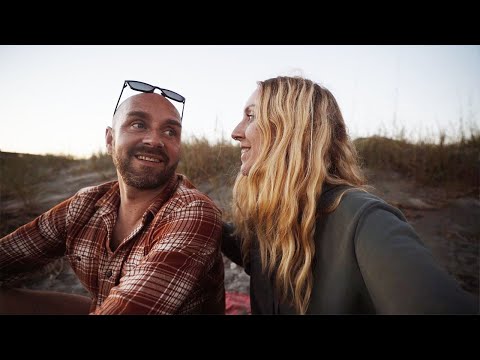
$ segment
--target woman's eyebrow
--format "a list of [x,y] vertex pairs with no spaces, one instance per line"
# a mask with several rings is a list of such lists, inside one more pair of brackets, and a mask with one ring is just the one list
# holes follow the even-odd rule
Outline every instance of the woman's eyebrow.
[[248,110],[252,110],[255,106],[255,104],[251,104],[247,106],[246,106],[244,110],[246,113]]

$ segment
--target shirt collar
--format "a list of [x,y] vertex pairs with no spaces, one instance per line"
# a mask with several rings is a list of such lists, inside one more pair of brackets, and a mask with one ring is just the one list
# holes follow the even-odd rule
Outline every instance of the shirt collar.
[[[154,217],[161,208],[171,197],[177,188],[178,184],[185,178],[180,174],[174,174],[168,181],[166,186],[162,192],[154,198],[151,204],[144,213],[142,217],[144,222],[146,220],[149,213]],[[117,211],[120,203],[120,193],[118,181],[115,181],[110,189],[96,202],[95,206],[101,209],[99,215],[103,215],[115,211]]]
[[101,197],[99,198],[95,204],[95,207],[100,208],[100,215],[112,212],[113,211],[117,211],[120,203],[120,192],[119,188],[118,181],[114,181],[111,188]]
[[182,175],[176,174],[171,177],[163,191],[153,199],[152,204],[148,207],[143,216],[144,220],[145,220],[148,213],[152,213],[153,218],[161,208],[171,197],[176,190],[178,185],[182,179]]

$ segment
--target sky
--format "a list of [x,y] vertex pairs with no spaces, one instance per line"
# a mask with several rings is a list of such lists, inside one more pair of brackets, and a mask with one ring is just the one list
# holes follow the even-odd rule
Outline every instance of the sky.
[[[281,75],[304,76],[328,88],[337,99],[351,137],[355,138],[378,134],[393,137],[401,133],[412,141],[436,137],[442,131],[452,138],[458,135],[462,126],[466,134],[470,128],[480,128],[480,45],[281,45],[83,45],[0,45],[0,112],[1,116],[0,151],[40,154],[60,154],[84,157],[105,149],[105,128],[110,125],[114,108],[125,80],[138,80],[177,92],[186,98],[183,120],[182,140],[203,136],[213,142],[223,138],[230,140],[230,134],[241,118],[245,102],[256,87],[256,82]],[[127,87],[121,101],[136,93]]]

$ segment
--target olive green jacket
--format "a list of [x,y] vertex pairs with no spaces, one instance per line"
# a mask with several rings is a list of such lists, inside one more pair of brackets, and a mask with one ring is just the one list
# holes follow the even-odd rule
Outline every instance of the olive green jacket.
[[[445,271],[437,262],[400,211],[372,194],[357,190],[351,190],[346,192],[336,210],[327,214],[321,212],[316,224],[315,239],[314,281],[312,294],[307,314],[471,314],[479,312],[478,298],[463,290],[454,278]],[[295,310],[287,304],[279,301],[270,278],[262,272],[258,247],[253,247],[250,251],[248,264],[243,264],[239,239],[233,235],[233,226],[224,223],[222,252],[239,266],[244,266],[245,270],[250,276],[250,294],[252,314],[296,314]],[[320,200],[319,209],[325,208],[345,187],[325,187]]]

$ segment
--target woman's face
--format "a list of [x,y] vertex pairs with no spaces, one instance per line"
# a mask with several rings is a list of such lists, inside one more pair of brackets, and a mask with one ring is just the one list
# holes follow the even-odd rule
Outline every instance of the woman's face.
[[241,150],[241,160],[242,164],[240,169],[243,175],[247,176],[252,166],[260,153],[260,135],[255,117],[255,109],[259,92],[258,87],[251,95],[247,101],[245,106],[242,120],[238,124],[232,132],[232,138],[240,142]]

